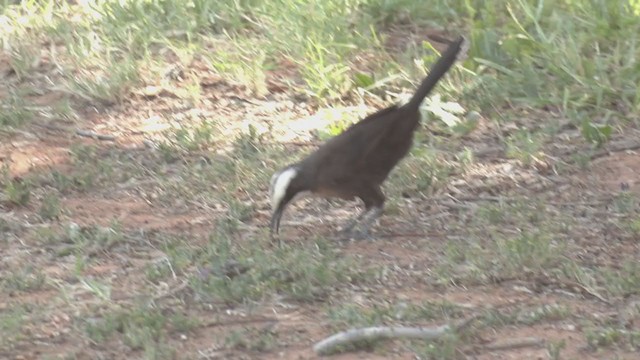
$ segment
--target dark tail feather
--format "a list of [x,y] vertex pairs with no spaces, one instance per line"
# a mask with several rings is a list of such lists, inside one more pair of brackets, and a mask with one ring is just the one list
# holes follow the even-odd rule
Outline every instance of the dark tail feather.
[[465,41],[464,37],[460,36],[448,47],[438,60],[431,68],[427,77],[423,81],[416,91],[410,101],[403,107],[417,110],[424,99],[430,92],[443,75],[448,71],[455,61],[462,48]]

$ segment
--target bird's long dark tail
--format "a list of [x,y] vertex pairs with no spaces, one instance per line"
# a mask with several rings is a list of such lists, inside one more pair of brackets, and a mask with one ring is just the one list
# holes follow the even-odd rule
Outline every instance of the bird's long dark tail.
[[408,109],[413,109],[417,110],[424,99],[435,86],[442,77],[450,68],[456,60],[460,52],[463,48],[464,41],[467,41],[461,36],[454,40],[441,56],[438,60],[431,68],[427,77],[422,82],[411,99],[404,107]]

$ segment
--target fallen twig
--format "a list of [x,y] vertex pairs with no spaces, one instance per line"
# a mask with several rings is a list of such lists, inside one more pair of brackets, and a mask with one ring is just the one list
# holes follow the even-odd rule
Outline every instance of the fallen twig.
[[435,327],[373,327],[353,329],[335,334],[315,344],[313,348],[315,352],[322,355],[330,353],[338,347],[365,340],[371,340],[389,338],[410,338],[428,340],[434,340],[442,337],[451,331],[458,332],[465,328],[480,316],[473,316],[454,325],[447,324]]

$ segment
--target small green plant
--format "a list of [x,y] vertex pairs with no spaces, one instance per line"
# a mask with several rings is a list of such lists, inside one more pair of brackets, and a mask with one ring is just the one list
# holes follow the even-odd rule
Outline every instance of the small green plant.
[[188,151],[203,150],[215,144],[215,135],[217,131],[216,125],[209,121],[202,119],[198,126],[187,126],[180,124],[173,132],[170,141],[173,145]]
[[275,349],[278,344],[277,341],[277,334],[272,331],[271,327],[267,326],[268,327],[261,328],[233,330],[226,336],[224,342],[227,347],[233,349],[248,350],[256,352],[266,352]]
[[521,312],[517,315],[517,319],[518,323],[526,324],[531,325],[539,323],[543,321],[556,321],[564,319],[571,315],[570,307],[564,305],[558,304],[549,304],[530,310]]
[[145,267],[145,273],[148,280],[155,283],[164,279],[168,278],[172,273],[172,267],[168,260],[166,261],[149,264]]
[[22,330],[28,319],[28,310],[22,306],[13,306],[0,312],[0,345],[6,348],[10,348],[10,345],[23,338]]
[[202,320],[187,315],[181,314],[174,314],[168,318],[168,322],[170,326],[172,331],[183,333],[186,333],[191,331],[199,326]]
[[354,86],[349,74],[349,66],[345,63],[345,59],[341,57],[343,52],[334,52],[330,50],[337,50],[328,48],[325,43],[323,43],[317,39],[310,38],[305,49],[303,58],[299,59],[293,59],[299,64],[300,72],[306,83],[309,95],[313,96],[321,101],[325,101],[339,98],[347,92]]
[[46,284],[46,275],[39,270],[35,270],[32,266],[27,265],[10,273],[10,275],[0,281],[0,286],[4,289],[10,291],[23,291],[21,292],[36,291],[42,289]]
[[98,319],[87,320],[83,320],[85,332],[90,339],[99,344],[107,342],[113,337],[118,336],[131,350],[144,350],[144,353],[152,358],[157,358],[154,354],[160,353],[164,354],[163,358],[167,356],[172,352],[162,343],[166,335],[165,327],[168,322],[168,318],[156,309],[145,306],[138,306],[132,309],[117,310],[107,314]]
[[249,124],[247,133],[241,133],[236,139],[233,145],[235,151],[237,156],[244,159],[250,159],[254,157],[263,147],[261,143],[262,138],[258,135],[256,127],[250,124]]
[[39,213],[42,218],[46,220],[50,220],[55,219],[60,215],[61,211],[60,199],[57,194],[53,193],[49,193],[45,195],[45,196],[40,207]]
[[217,223],[215,232],[211,235],[204,259],[209,269],[206,276],[193,277],[191,282],[196,292],[205,298],[212,297],[232,303],[250,300],[256,300],[278,294],[282,294],[301,301],[310,301],[322,298],[334,286],[361,279],[363,275],[353,264],[354,259],[341,257],[321,239],[315,240],[315,246],[308,248],[302,248],[286,244],[280,247],[272,248],[263,244],[261,240],[252,240],[249,244],[237,245],[234,239],[234,228],[227,229],[224,221]]
[[52,232],[48,234],[44,234],[46,243],[60,245],[57,250],[57,256],[64,256],[74,254],[79,255],[92,256],[101,251],[105,251],[123,242],[125,235],[119,223],[115,222],[110,227],[90,226],[81,227],[74,223],[66,225],[61,232]]
[[371,326],[395,322],[404,323],[429,321],[447,319],[463,316],[462,309],[457,305],[444,301],[440,302],[430,301],[425,301],[420,303],[399,302],[390,304],[378,305],[374,305],[367,307],[351,304],[347,304],[339,306],[332,305],[328,311],[328,316],[333,326],[337,330],[346,328]]
[[448,334],[434,342],[412,341],[410,346],[419,358],[432,359],[457,359],[460,353],[460,348],[465,345],[464,336],[453,334]]
[[538,134],[533,134],[526,130],[520,130],[506,140],[507,150],[507,155],[512,158],[519,160],[525,165],[531,164],[536,158],[540,156],[539,152],[543,144],[542,137]]
[[551,341],[547,346],[547,350],[548,356],[550,360],[560,360],[561,358],[561,352],[566,346],[566,342],[564,339],[557,341]]
[[428,193],[436,189],[446,182],[453,170],[453,166],[439,157],[436,151],[431,147],[427,145],[416,145],[392,174],[390,181],[390,187],[393,191],[401,189],[403,196],[407,196],[411,194]]
[[561,255],[564,251],[563,246],[554,242],[550,236],[541,230],[537,232],[524,232],[516,236],[507,236],[498,238],[482,245],[475,242],[462,243],[456,242],[451,242],[445,247],[446,260],[441,263],[437,269],[437,274],[441,277],[441,281],[448,282],[451,277],[461,280],[468,280],[484,282],[515,276],[539,273],[559,264]]
[[631,219],[628,225],[629,229],[632,233],[632,234],[636,236],[640,235],[640,218]]
[[0,97],[0,130],[7,128],[17,128],[29,122],[34,116],[34,111],[28,105],[20,94],[11,93],[9,97]]
[[626,331],[618,329],[612,328],[586,328],[584,334],[588,344],[591,349],[596,350],[602,347],[610,347],[620,343],[624,341]]
[[584,138],[589,142],[593,144],[598,148],[599,148],[604,144],[609,141],[612,133],[612,127],[609,125],[596,125],[589,121],[585,119],[582,123],[581,131]]
[[145,266],[145,272],[148,280],[155,283],[160,282],[172,277],[174,278],[183,274],[185,270],[191,265],[198,251],[189,244],[190,239],[175,236],[161,235],[155,241],[162,243],[159,247],[166,256],[158,259],[150,263]]
[[605,287],[613,294],[621,296],[627,296],[640,293],[640,265],[637,261],[631,260],[627,260],[623,262],[621,269],[616,271],[612,270],[607,270],[602,273],[603,278],[604,276]]
[[5,200],[9,203],[18,206],[25,206],[29,201],[31,197],[31,189],[30,182],[25,179],[15,178],[13,179],[5,180],[4,188]]
[[626,214],[630,213],[635,210],[639,203],[637,197],[632,193],[627,191],[623,191],[615,195],[613,202],[613,209],[617,212],[622,214]]
[[68,87],[81,96],[87,98],[92,98],[108,104],[115,103],[125,98],[129,93],[131,88],[139,79],[139,66],[137,61],[132,58],[127,58],[123,59],[113,58],[107,55],[103,58],[94,57],[95,64],[82,64],[88,67],[86,71],[81,71],[78,75],[70,79]]
[[[17,75],[22,78],[28,76],[31,71],[40,63],[41,57],[39,50],[38,52],[39,45],[35,39],[25,36],[22,42],[13,44],[10,59],[10,65]],[[0,125],[2,122],[0,119]]]

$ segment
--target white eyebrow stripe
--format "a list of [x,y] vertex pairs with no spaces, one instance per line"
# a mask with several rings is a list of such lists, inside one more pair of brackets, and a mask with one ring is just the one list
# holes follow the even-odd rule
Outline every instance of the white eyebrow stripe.
[[292,180],[298,173],[298,168],[292,167],[282,171],[274,174],[271,180],[270,194],[271,196],[271,205],[273,210],[275,210],[282,199],[285,195],[288,187]]

